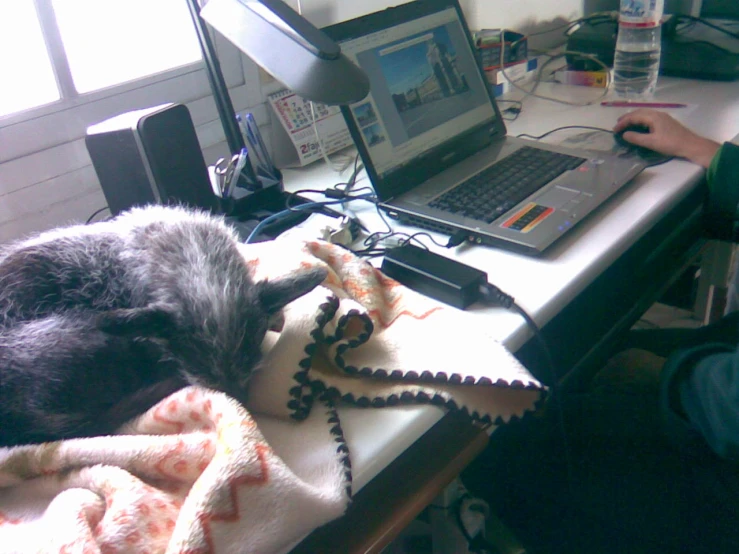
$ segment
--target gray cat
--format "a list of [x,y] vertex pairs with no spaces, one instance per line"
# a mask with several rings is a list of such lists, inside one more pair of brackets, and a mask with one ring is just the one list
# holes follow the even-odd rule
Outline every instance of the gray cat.
[[62,228],[6,247],[0,253],[0,446],[106,434],[184,385],[195,384],[220,390],[243,402],[251,373],[259,366],[262,339],[285,305],[314,288],[327,276],[323,269],[280,280],[253,282],[238,248],[237,234],[220,218],[182,208],[156,206],[135,209],[107,222]]

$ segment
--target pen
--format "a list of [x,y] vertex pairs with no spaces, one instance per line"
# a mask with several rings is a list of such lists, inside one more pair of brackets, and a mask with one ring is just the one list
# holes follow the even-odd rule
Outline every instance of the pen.
[[260,151],[262,160],[265,164],[268,173],[271,177],[276,178],[274,169],[274,165],[272,161],[268,150],[262,138],[261,133],[254,117],[252,113],[248,112],[246,115],[246,119],[247,127],[251,129],[252,134],[257,143],[258,148]]
[[277,176],[275,172],[275,167],[269,155],[269,151],[267,150],[267,146],[262,138],[262,134],[259,130],[259,127],[251,112],[247,112],[245,118],[247,131],[250,135],[250,138],[254,143],[261,165],[268,177],[272,179],[277,179]]
[[687,104],[677,103],[646,102],[629,101],[603,101],[600,106],[613,107],[630,107],[637,108],[635,107],[656,108],[682,108],[687,107]]
[[236,119],[238,124],[241,128],[247,147],[250,151],[247,156],[249,162],[243,168],[247,181],[250,181],[248,188],[255,187],[259,188],[261,184],[257,175],[257,172],[259,164],[258,154],[255,149],[253,144],[249,137],[248,129],[245,122],[240,114],[236,114]]
[[263,158],[263,154],[260,153],[260,148],[249,124],[247,119],[238,114],[236,116],[238,122],[241,127],[246,142],[250,151],[250,160],[254,170],[258,174],[262,174],[268,177],[273,178]]

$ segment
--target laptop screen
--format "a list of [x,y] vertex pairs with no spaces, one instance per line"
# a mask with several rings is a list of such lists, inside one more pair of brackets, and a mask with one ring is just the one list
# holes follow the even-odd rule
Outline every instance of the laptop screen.
[[[361,140],[360,151],[369,158],[376,178],[382,181],[393,173],[419,161],[431,151],[481,126],[492,127],[497,115],[476,60],[467,32],[455,7],[456,2],[443,1],[439,2],[413,2],[387,11],[398,10],[392,17],[382,12],[361,18],[363,25],[347,26],[349,37],[336,36],[343,52],[368,74],[371,86],[369,97],[349,107],[354,124],[352,129],[356,143]],[[429,5],[419,13],[412,8],[411,4]],[[373,20],[377,21],[381,29],[373,25]],[[403,18],[403,9],[410,15]]]

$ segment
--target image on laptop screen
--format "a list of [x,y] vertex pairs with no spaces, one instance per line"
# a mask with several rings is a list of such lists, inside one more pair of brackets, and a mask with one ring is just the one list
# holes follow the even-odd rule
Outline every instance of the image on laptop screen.
[[351,110],[377,174],[382,177],[407,164],[417,156],[452,138],[484,123],[489,125],[496,115],[456,10],[450,7],[435,13],[341,42],[342,51],[368,74],[372,85],[370,95],[362,101],[351,106]]

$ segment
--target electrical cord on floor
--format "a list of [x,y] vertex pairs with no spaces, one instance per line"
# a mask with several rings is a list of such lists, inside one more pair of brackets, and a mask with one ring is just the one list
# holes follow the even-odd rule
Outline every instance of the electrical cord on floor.
[[499,550],[485,538],[484,532],[479,532],[472,537],[463,520],[463,510],[477,510],[487,519],[490,510],[488,504],[482,500],[474,498],[468,493],[458,499],[453,506],[455,521],[458,527],[468,544],[468,552],[475,554],[499,554]]

